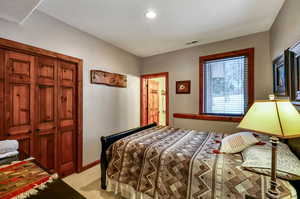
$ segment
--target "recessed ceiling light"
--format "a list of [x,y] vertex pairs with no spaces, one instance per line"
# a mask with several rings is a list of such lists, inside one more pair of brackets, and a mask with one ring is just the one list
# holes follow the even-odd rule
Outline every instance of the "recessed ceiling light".
[[147,11],[145,15],[147,17],[145,18],[152,19],[156,18],[157,14],[153,11]]

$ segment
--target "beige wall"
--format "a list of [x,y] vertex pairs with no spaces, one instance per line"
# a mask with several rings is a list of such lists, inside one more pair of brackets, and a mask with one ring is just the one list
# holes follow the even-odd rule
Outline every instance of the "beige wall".
[[[142,73],[146,74],[164,72],[169,72],[170,100],[170,124],[177,127],[198,129],[201,130],[212,130],[224,132],[236,130],[237,123],[197,120],[183,119],[173,118],[173,113],[198,113],[199,107],[199,56],[203,56],[218,53],[254,47],[255,49],[255,99],[267,99],[268,94],[272,93],[272,71],[269,46],[269,32],[263,32],[229,40],[203,45],[150,57],[143,59],[142,69]],[[175,95],[175,82],[180,80],[191,80],[191,94],[183,95]]]
[[[300,0],[286,0],[270,31],[270,38],[268,32],[254,34],[242,37],[181,50],[141,59],[92,36],[84,33],[40,12],[35,12],[23,26],[0,20],[0,37],[14,40],[84,59],[84,149],[83,160],[85,164],[99,159],[100,146],[99,141],[100,136],[134,127],[139,125],[139,77],[140,73],[145,74],[163,72],[169,72],[170,98],[170,124],[178,127],[199,129],[201,130],[230,131],[236,130],[237,123],[194,120],[173,118],[173,112],[188,113],[198,113],[199,101],[198,93],[199,71],[198,60],[200,56],[252,47],[255,47],[255,99],[265,99],[272,90],[272,74],[271,59],[275,58],[281,52],[300,39],[300,28],[299,24],[300,14],[299,10]],[[128,88],[124,89],[89,84],[89,70],[94,68],[128,75]],[[191,95],[175,95],[175,80],[192,80]]]
[[288,48],[296,42],[300,40],[300,0],[286,0],[270,30],[270,38],[271,54],[271,58],[273,59],[280,55],[284,50]]
[[[140,62],[139,58],[96,38],[75,29],[59,21],[40,12],[36,12],[21,26],[0,20],[0,37],[10,39],[46,49],[81,58],[84,60],[83,105],[83,138],[84,136],[83,161],[84,165],[99,159],[100,151],[100,136],[109,134],[116,131],[123,130],[139,126],[139,96],[140,92],[139,88]],[[99,85],[92,85],[89,81],[89,69],[99,69],[128,75],[128,88],[116,88]]]

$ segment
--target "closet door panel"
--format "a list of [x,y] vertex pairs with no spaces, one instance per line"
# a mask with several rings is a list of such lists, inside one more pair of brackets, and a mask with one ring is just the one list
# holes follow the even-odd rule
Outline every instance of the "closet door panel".
[[[74,120],[73,116],[74,98],[73,100],[74,92],[74,88],[72,87],[61,87],[61,101],[60,114],[60,118],[62,122],[67,121],[72,121]],[[62,125],[64,125],[63,122]]]
[[32,83],[33,78],[32,78],[34,75],[34,57],[29,55],[17,53],[15,52],[7,52],[7,69],[9,76],[10,81]]
[[41,125],[41,123],[55,122],[55,90],[54,86],[48,86],[39,84],[38,87],[38,92],[39,113],[38,111],[39,118],[38,116],[39,125]]
[[5,98],[5,128],[7,136],[16,135],[26,135],[31,136],[33,129],[34,107],[34,74],[35,60],[33,56],[25,54],[7,51],[5,53],[5,93],[6,91]]
[[57,69],[57,63],[56,59],[51,58],[47,57],[37,57],[36,94],[35,102],[36,106],[36,117],[35,128],[36,126],[35,135],[35,155],[37,159],[44,167],[49,169],[53,171],[56,169],[57,155],[57,137],[56,133],[57,129]]
[[60,79],[61,84],[65,86],[69,86],[73,87],[76,82],[76,64],[74,64],[62,61],[61,64],[59,73]]
[[64,143],[63,147],[65,152],[63,153],[62,154],[62,158],[61,158],[63,166],[65,164],[67,164],[73,161],[73,152],[74,154],[73,147],[74,146],[73,139],[73,131],[71,130],[69,131],[63,131],[61,134],[61,139],[62,143]]
[[40,152],[38,159],[40,163],[41,164],[46,168],[52,170],[54,173],[55,167],[55,136],[53,132],[50,131],[48,132],[39,133],[38,138],[38,142],[35,143],[39,145],[39,154]]
[[58,72],[58,90],[59,96],[58,101],[59,117],[59,129],[58,133],[59,145],[60,157],[59,163],[60,171],[61,175],[68,175],[74,172],[76,168],[76,106],[76,69],[77,65],[69,62],[60,61]]
[[55,66],[53,61],[51,64],[51,61],[41,58],[39,58],[39,73],[38,71],[39,78],[41,81],[46,80],[54,81],[56,79],[55,76]]
[[11,108],[10,106],[11,113],[11,117],[9,121],[10,127],[13,128],[21,126],[30,126],[28,127],[30,130],[31,124],[30,109],[30,105],[31,85],[29,84],[10,84],[10,88]]

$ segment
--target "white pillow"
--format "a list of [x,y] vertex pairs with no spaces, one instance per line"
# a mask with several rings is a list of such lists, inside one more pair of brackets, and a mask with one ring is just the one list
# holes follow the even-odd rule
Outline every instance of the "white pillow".
[[220,152],[225,153],[237,153],[242,151],[248,147],[255,144],[259,142],[259,140],[250,132],[240,132],[228,136],[223,139]]
[[16,140],[2,140],[4,141],[0,141],[0,154],[4,154],[10,152],[14,152],[18,150],[19,146],[18,141]]
[[[248,170],[263,174],[270,175],[271,171],[271,159],[272,161],[271,154],[272,154],[271,149],[272,148],[270,143],[266,143],[265,145],[257,146],[252,146],[243,151],[242,153],[244,161],[242,166]],[[277,149],[277,176],[284,179],[291,180],[300,180],[300,160],[294,155],[286,144],[279,142]]]

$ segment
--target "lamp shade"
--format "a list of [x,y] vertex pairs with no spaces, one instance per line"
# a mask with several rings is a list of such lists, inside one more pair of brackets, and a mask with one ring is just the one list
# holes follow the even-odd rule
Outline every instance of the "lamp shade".
[[251,130],[266,134],[282,138],[289,138],[300,137],[300,114],[292,104],[287,100],[259,100],[254,103],[248,111],[239,125],[238,128],[242,128],[244,129]]

